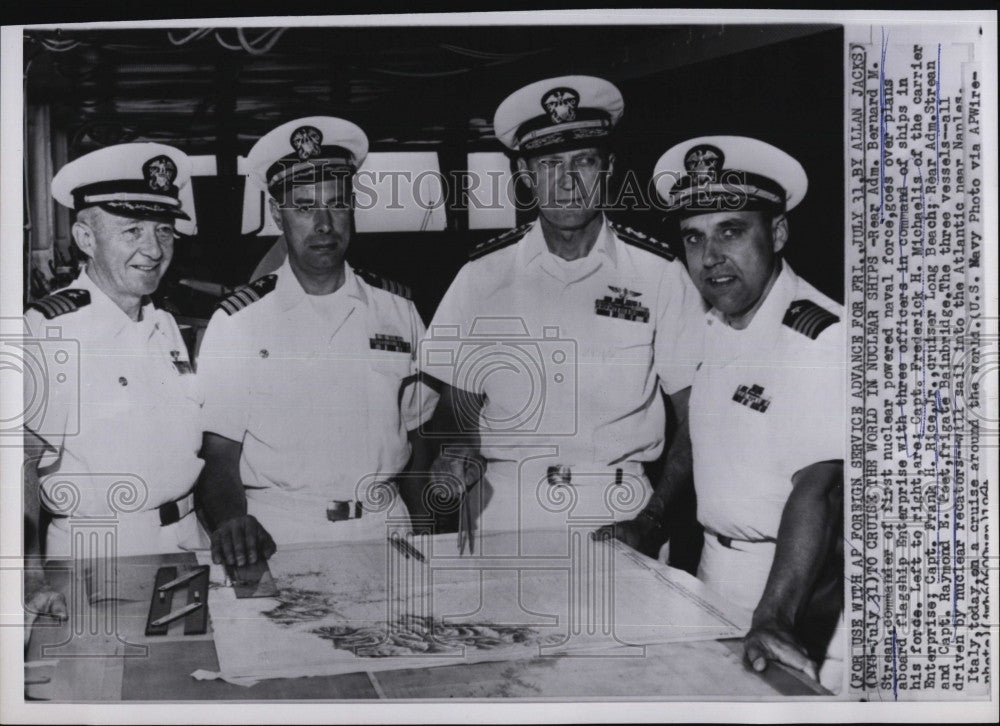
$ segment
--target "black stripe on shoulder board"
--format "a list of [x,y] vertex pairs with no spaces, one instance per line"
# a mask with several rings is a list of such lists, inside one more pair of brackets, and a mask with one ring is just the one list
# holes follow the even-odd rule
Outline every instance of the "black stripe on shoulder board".
[[787,310],[783,319],[783,324],[814,340],[827,328],[840,320],[839,316],[827,310],[811,300],[797,300],[792,302]]
[[31,303],[28,307],[41,312],[46,319],[51,319],[77,310],[90,304],[91,298],[88,290],[80,289],[66,289],[47,296]]
[[391,280],[371,271],[355,268],[354,272],[359,276],[368,284],[373,287],[379,288],[396,295],[407,299],[412,300],[412,291],[410,287],[401,283]]
[[277,274],[268,274],[238,289],[219,303],[218,308],[224,310],[228,315],[232,315],[264,297],[275,289],[277,278]]
[[516,243],[526,235],[533,223],[528,223],[507,231],[500,235],[479,243],[472,248],[469,257],[470,260],[474,260],[493,252]]
[[671,261],[677,258],[667,243],[663,242],[642,232],[615,222],[609,222],[611,229],[623,242],[646,250]]

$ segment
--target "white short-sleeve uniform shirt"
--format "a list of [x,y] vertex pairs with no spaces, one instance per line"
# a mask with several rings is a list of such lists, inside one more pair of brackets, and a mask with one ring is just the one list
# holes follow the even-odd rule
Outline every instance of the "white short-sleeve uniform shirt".
[[[698,518],[707,531],[700,575],[732,583],[747,607],[755,606],[765,586],[782,513],[793,486],[792,477],[800,470],[814,463],[844,459],[846,391],[844,333],[841,307],[797,276],[786,262],[763,303],[745,330],[728,327],[716,311],[707,312],[703,357],[695,376],[689,405]],[[728,575],[713,564],[715,555],[733,560]],[[731,547],[719,547],[717,535],[735,540]]]
[[[202,429],[242,443],[240,470],[250,510],[279,543],[361,538],[376,511],[392,506],[381,500],[377,483],[390,480],[406,466],[411,452],[407,434],[432,416],[437,394],[417,381],[416,348],[424,326],[404,287],[346,266],[345,283],[333,294],[316,296],[306,294],[286,260],[280,269],[232,295],[211,318],[198,357],[199,379],[204,397]],[[362,501],[362,519],[331,523],[325,514],[329,501]]]
[[157,507],[183,498],[192,490],[203,463],[197,456],[201,441],[197,388],[184,342],[172,315],[147,303],[142,306],[139,321],[133,321],[83,272],[71,285],[33,304],[25,314],[27,327],[26,352],[45,363],[42,377],[25,376],[26,406],[34,411],[25,425],[50,446],[39,463],[43,502],[56,516],[49,528],[47,551],[49,555],[69,554],[69,529],[75,517],[116,517],[118,555],[170,552],[198,535],[194,514],[189,514],[176,524],[161,528]]
[[[438,307],[422,347],[420,365],[423,371],[451,385],[486,397],[478,423],[496,502],[513,487],[507,474],[517,468],[505,464],[533,459],[542,473],[549,465],[562,464],[598,471],[619,465],[642,475],[637,463],[654,459],[663,451],[665,413],[659,389],[671,394],[690,386],[698,356],[704,306],[680,262],[674,260],[666,245],[633,230],[605,222],[590,253],[579,260],[567,261],[549,251],[538,220],[487,243],[460,271]],[[522,501],[519,526],[525,526],[535,505]],[[639,507],[649,494],[648,483],[643,478]]]

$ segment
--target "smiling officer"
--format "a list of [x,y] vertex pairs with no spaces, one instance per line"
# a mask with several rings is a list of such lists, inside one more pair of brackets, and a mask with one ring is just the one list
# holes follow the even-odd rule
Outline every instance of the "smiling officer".
[[[192,489],[200,469],[197,393],[187,350],[172,315],[149,302],[173,257],[176,219],[189,219],[180,198],[191,176],[188,156],[173,147],[150,142],[109,146],[69,162],[54,177],[51,190],[57,202],[76,211],[71,235],[88,262],[70,286],[32,303],[24,315],[29,335],[44,347],[56,339],[68,343],[51,362],[58,371],[77,369],[79,378],[65,377],[46,390],[32,390],[33,377],[25,375],[26,401],[41,401],[41,414],[25,423],[25,486],[26,554],[41,554],[39,519],[41,505],[53,514],[46,538],[46,556],[84,556],[71,541],[72,524],[114,515],[114,556],[163,553],[198,544],[200,531],[193,510]],[[52,594],[29,571],[29,608],[52,612]],[[78,345],[79,358],[59,359]]]
[[[773,658],[818,677],[816,660],[822,660],[826,642],[804,644],[817,638],[809,623],[812,614],[825,611],[835,617],[842,603],[842,490],[845,423],[844,327],[841,307],[796,274],[781,253],[790,240],[787,213],[802,200],[808,184],[803,166],[783,151],[757,139],[735,136],[709,136],[682,142],[665,153],[655,167],[657,190],[678,226],[692,280],[712,307],[705,317],[705,348],[692,385],[689,421],[699,522],[705,527],[705,544],[697,576],[754,615],[745,643],[746,660],[759,671]],[[826,654],[823,684],[835,687],[840,660]]]
[[198,488],[211,523],[214,560],[239,564],[270,556],[278,543],[355,539],[385,535],[384,515],[397,499],[390,482],[409,462],[414,429],[430,417],[438,397],[417,381],[415,351],[424,327],[405,286],[351,267],[344,259],[354,231],[352,178],[367,154],[368,139],[357,125],[339,118],[318,116],[287,122],[262,137],[248,154],[248,165],[268,191],[271,214],[287,242],[288,257],[275,273],[261,277],[224,300],[209,324],[199,354],[199,376],[204,394],[202,455],[207,463]]

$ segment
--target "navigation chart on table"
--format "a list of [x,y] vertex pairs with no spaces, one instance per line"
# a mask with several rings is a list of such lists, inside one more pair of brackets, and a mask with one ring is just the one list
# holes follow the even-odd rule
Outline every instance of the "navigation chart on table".
[[[422,560],[383,540],[322,545],[283,546],[268,563],[279,590],[277,597],[237,599],[221,568],[213,566],[210,610],[222,676],[233,681],[425,667],[484,661],[528,658],[643,654],[645,645],[741,636],[746,630],[748,614],[729,609],[692,576],[645,558],[616,542],[594,542],[585,532],[550,532],[542,548],[536,540],[530,551],[550,554],[458,556],[454,535],[406,538],[423,556]],[[517,553],[516,533],[485,535],[482,551]]]

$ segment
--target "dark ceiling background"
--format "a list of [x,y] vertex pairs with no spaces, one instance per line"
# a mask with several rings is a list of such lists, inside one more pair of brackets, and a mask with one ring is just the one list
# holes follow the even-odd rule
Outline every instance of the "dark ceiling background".
[[618,84],[663,71],[798,37],[815,35],[816,25],[761,26],[641,26],[408,28],[256,28],[150,29],[54,33],[29,31],[24,35],[29,100],[52,104],[55,123],[75,130],[70,156],[122,140],[153,140],[176,144],[190,153],[216,153],[220,141],[234,141],[240,154],[271,127],[288,119],[318,112],[347,116],[363,127],[375,143],[470,140],[491,136],[490,120],[499,100],[531,79],[567,73],[598,74]]
[[[840,27],[807,25],[717,26],[519,26],[364,28],[202,28],[24,32],[25,100],[50,106],[52,127],[67,133],[70,159],[113,142],[152,140],[173,144],[191,154],[216,154],[219,177],[196,179],[199,235],[183,241],[164,289],[180,297],[190,294],[171,286],[176,278],[195,276],[230,284],[244,282],[271,240],[239,235],[242,181],[235,173],[235,159],[275,125],[300,116],[326,114],[346,117],[363,126],[375,149],[434,148],[440,153],[443,171],[462,168],[468,150],[501,150],[491,131],[492,112],[508,93],[539,78],[571,73],[600,75],[619,85],[626,99],[626,112],[617,134],[618,171],[630,169],[647,181],[657,158],[671,145],[695,135],[723,133],[757,136],[786,150],[801,161],[810,177],[810,192],[791,216],[792,244],[787,255],[797,270],[834,298],[843,299],[843,35]],[[488,233],[465,230],[464,213],[451,214],[448,231],[358,237],[352,245],[351,259],[413,286],[421,312],[428,317],[472,244]],[[670,236],[655,212],[636,209],[615,216],[653,234]],[[182,305],[198,305],[197,298],[181,299]]]

